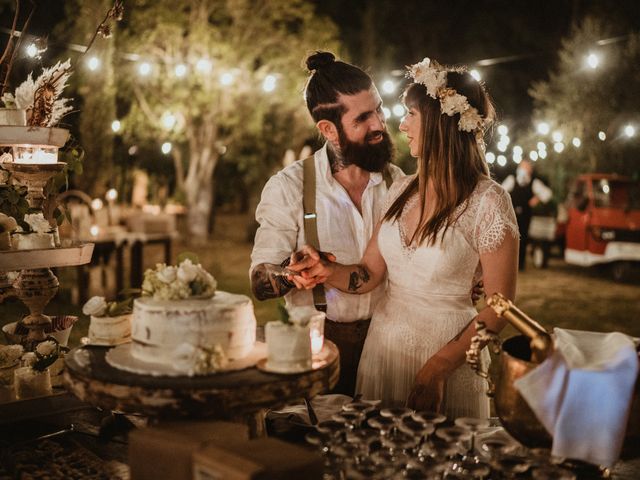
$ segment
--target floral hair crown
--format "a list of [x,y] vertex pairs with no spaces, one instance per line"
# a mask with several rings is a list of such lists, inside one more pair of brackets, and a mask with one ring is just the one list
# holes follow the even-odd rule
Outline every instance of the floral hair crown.
[[458,124],[458,129],[467,132],[474,132],[482,135],[486,122],[479,113],[478,110],[470,105],[466,96],[460,94],[454,89],[447,86],[447,76],[448,70],[436,62],[425,57],[421,62],[408,67],[408,71],[407,76],[417,83],[423,84],[426,88],[427,94],[431,97],[440,101],[441,113],[451,116],[457,113],[461,115]]

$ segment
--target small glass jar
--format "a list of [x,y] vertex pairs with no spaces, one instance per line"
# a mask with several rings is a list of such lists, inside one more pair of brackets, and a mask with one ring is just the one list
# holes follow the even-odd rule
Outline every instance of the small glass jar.
[[58,148],[51,146],[29,145],[23,145],[19,146],[14,146],[13,151],[14,163],[29,164],[54,164],[58,162]]
[[52,386],[49,368],[42,371],[35,370],[31,367],[21,367],[16,369],[14,373],[15,382],[16,398],[21,399],[49,395],[52,393]]
[[19,368],[19,361],[17,361],[13,364],[8,366],[0,367],[0,403],[10,402],[16,399],[15,393],[14,380],[14,373],[17,368]]

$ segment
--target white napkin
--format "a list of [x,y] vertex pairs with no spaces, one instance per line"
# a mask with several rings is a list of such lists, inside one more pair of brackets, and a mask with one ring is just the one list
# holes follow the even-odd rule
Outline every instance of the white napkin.
[[618,332],[604,334],[555,328],[555,352],[538,367],[513,383],[553,438],[552,455],[577,459],[610,468],[618,459],[624,439],[629,412],[639,367],[635,343],[633,338]]

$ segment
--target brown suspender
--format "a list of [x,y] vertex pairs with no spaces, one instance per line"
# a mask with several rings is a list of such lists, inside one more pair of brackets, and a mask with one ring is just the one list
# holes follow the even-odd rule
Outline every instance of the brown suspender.
[[[316,201],[316,172],[314,155],[303,159],[303,214],[305,233],[305,242],[315,248],[316,250],[321,251],[318,234],[317,224]],[[322,283],[313,288],[313,297],[315,308],[320,311],[326,312],[327,307],[325,291]],[[390,169],[386,167],[382,173],[388,190],[393,181],[390,173]]]

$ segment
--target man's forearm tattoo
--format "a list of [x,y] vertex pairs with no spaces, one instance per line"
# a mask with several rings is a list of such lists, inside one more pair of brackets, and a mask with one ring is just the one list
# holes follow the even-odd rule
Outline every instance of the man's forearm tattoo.
[[259,300],[263,300],[280,297],[289,292],[295,285],[286,280],[286,278],[276,274],[281,271],[281,267],[277,265],[263,263],[255,267],[251,275],[251,286],[254,296]]
[[350,273],[348,289],[350,291],[356,292],[360,288],[367,282],[370,280],[370,276],[368,272],[365,267],[358,265],[356,271]]

